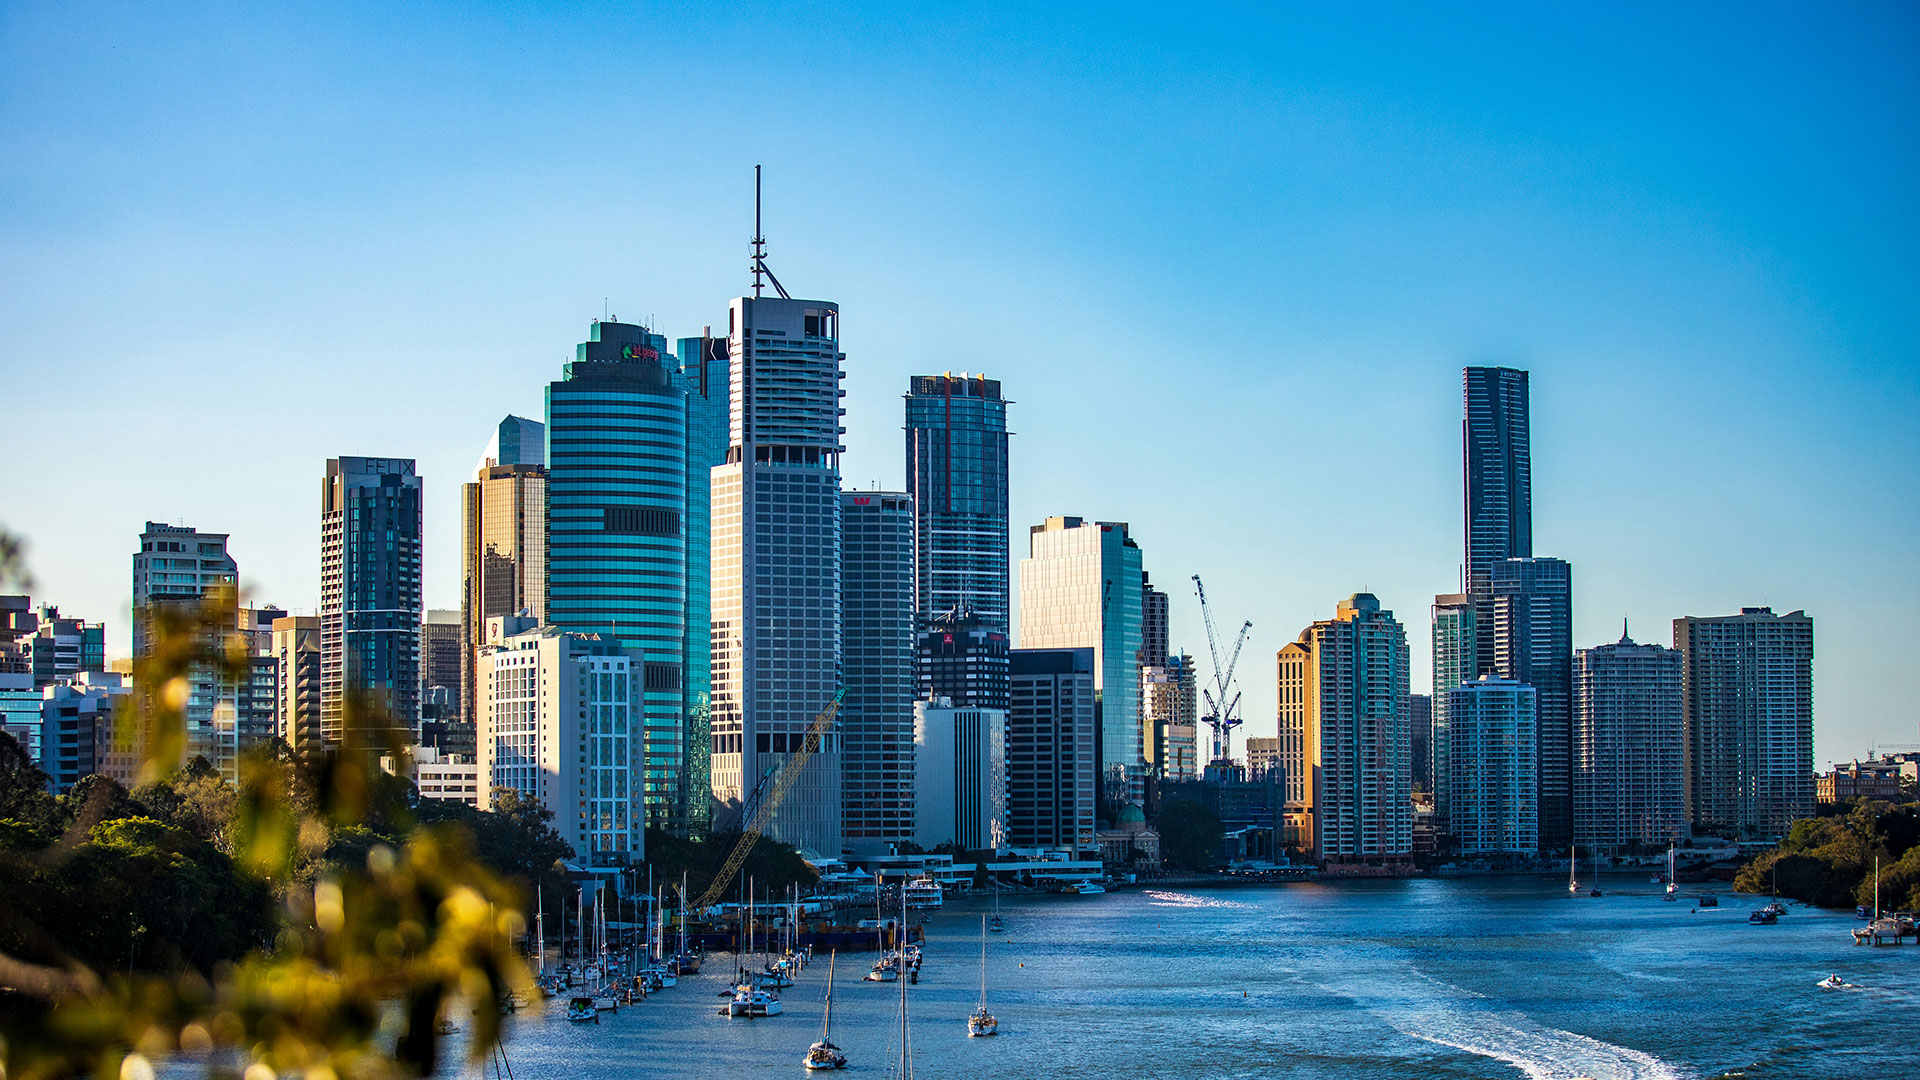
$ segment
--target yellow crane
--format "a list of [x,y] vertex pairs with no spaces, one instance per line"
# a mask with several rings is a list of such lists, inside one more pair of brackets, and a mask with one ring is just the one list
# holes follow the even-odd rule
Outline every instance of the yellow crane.
[[704,893],[691,906],[690,911],[704,910],[718,899],[738,872],[786,795],[797,782],[806,763],[820,747],[823,736],[834,720],[845,693],[844,687],[836,693],[828,705],[814,718],[799,750],[792,753],[781,766],[755,807],[751,819],[734,848]]

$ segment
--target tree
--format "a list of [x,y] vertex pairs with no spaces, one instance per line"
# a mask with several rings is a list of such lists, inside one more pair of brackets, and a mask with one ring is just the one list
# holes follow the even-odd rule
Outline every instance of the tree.
[[1224,842],[1224,828],[1218,818],[1200,802],[1186,799],[1174,799],[1163,802],[1155,824],[1160,837],[1163,859],[1174,868],[1189,870],[1202,870],[1213,867],[1215,854]]
[[58,829],[60,817],[55,799],[49,792],[50,777],[43,771],[11,734],[0,730],[0,819],[14,819],[35,827]]

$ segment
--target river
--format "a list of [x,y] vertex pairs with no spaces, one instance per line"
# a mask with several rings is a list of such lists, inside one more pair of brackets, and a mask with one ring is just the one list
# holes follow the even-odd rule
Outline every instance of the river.
[[[1623,874],[1602,898],[1570,897],[1554,878],[1459,879],[1126,890],[1093,897],[1037,896],[1002,901],[1007,933],[988,939],[988,992],[1001,1034],[969,1040],[963,1021],[978,997],[981,901],[958,901],[931,915],[921,981],[908,989],[915,1077],[1071,1077],[1530,1078],[1534,1080],[1815,1077],[1836,1080],[1920,1075],[1920,947],[1854,947],[1850,915],[1797,906],[1775,926],[1749,925],[1745,916],[1764,900],[1721,893],[1721,908],[1696,910],[1690,898],[1663,903],[1658,886]],[[754,1021],[717,1016],[732,956],[716,953],[700,975],[591,1026],[565,1023],[557,1000],[515,1018],[506,1050],[515,1080],[797,1077],[806,1046],[819,1036],[826,962],[821,956],[784,995],[785,1015]],[[897,1047],[898,985],[859,982],[873,954],[845,954],[836,981],[833,1034],[859,1074],[886,1076]],[[1835,971],[1858,988],[1830,992],[1814,984]]]

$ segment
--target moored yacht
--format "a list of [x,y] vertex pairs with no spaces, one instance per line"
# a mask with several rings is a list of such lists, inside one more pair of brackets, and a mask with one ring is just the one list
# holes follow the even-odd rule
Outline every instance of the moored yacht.
[[835,963],[837,952],[830,954],[830,962],[823,1019],[823,1029],[821,1038],[810,1046],[803,1061],[803,1066],[809,1070],[838,1069],[847,1067],[847,1058],[844,1052],[830,1040],[831,1013]]
[[986,987],[986,971],[987,922],[983,915],[981,939],[981,993],[978,1007],[968,1017],[968,1037],[989,1036],[997,1034],[997,1018],[987,1010]]
[[944,906],[944,888],[929,876],[923,875],[907,883],[903,889],[904,900],[907,908],[938,908]]
[[592,998],[584,996],[575,996],[569,1000],[565,1013],[565,1017],[568,1021],[578,1023],[590,1022],[599,1023],[598,1011]]

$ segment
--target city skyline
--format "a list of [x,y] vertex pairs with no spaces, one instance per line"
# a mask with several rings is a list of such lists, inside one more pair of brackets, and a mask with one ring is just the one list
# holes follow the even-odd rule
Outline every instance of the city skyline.
[[[1912,273],[1877,261],[1903,246],[1912,219],[1879,194],[1911,188],[1908,156],[1818,166],[1759,160],[1752,195],[1685,183],[1721,179],[1715,170],[1659,175],[1609,201],[1604,184],[1629,181],[1650,159],[1606,139],[1659,95],[1656,83],[1614,107],[1581,100],[1567,136],[1548,135],[1549,117],[1522,112],[1511,132],[1443,129],[1427,152],[1457,163],[1484,151],[1486,178],[1508,192],[1598,156],[1600,179],[1566,201],[1505,213],[1456,191],[1387,199],[1387,212],[1333,229],[1348,240],[1397,220],[1411,241],[1373,259],[1337,255],[1325,232],[1285,245],[1278,283],[1210,311],[1221,281],[1210,273],[1114,271],[1098,297],[1044,287],[1007,306],[1000,292],[1028,290],[1023,261],[1078,279],[1132,244],[1162,260],[1178,230],[1212,254],[1222,225],[1273,228],[1245,202],[1149,228],[1108,222],[1148,188],[1097,181],[1081,195],[1088,209],[1017,242],[1047,199],[1017,199],[1003,221],[979,195],[964,199],[909,253],[899,230],[914,209],[885,199],[847,228],[808,208],[837,177],[780,163],[768,172],[770,259],[802,294],[834,296],[848,305],[847,486],[899,489],[899,387],[916,371],[986,372],[1017,405],[1012,443],[1011,541],[1050,515],[1127,522],[1172,592],[1173,646],[1196,652],[1204,637],[1182,577],[1200,571],[1230,618],[1255,620],[1248,656],[1270,655],[1339,598],[1364,589],[1404,616],[1413,656],[1426,656],[1426,600],[1458,588],[1458,369],[1487,362],[1531,371],[1535,546],[1579,567],[1573,646],[1606,644],[1622,615],[1644,628],[1766,605],[1818,618],[1816,763],[1916,740],[1899,647],[1916,626],[1914,368],[1890,307]],[[228,230],[193,238],[167,267],[202,300],[159,308],[175,287],[128,269],[79,289],[95,259],[152,250],[154,229],[111,237],[74,217],[89,194],[128,214],[163,191],[156,182],[54,195],[58,164],[34,150],[3,189],[26,212],[4,235],[11,258],[75,243],[1,306],[0,366],[29,415],[111,431],[80,446],[29,445],[0,487],[0,515],[29,541],[36,598],[109,626],[108,654],[127,654],[126,548],[149,518],[227,534],[254,602],[312,614],[319,599],[310,479],[327,456],[350,453],[414,458],[426,485],[425,608],[458,606],[458,484],[468,479],[476,440],[503,414],[541,416],[537,394],[588,316],[648,310],[656,334],[692,334],[743,289],[751,138],[692,170],[698,187],[591,185],[568,210],[520,185],[489,195],[456,183],[464,210],[517,198],[548,221],[622,205],[687,265],[642,268],[586,250],[577,230],[552,249],[490,226],[463,243],[431,242],[453,213],[399,230],[397,268],[422,279],[477,240],[575,260],[561,276],[537,281],[524,257],[482,262],[445,287],[401,289],[387,270],[358,285],[359,263],[322,251],[290,260],[279,284],[244,284],[211,263],[253,234],[294,236],[373,197],[358,189],[325,199],[278,172],[265,177],[275,197]],[[1370,148],[1343,140],[1328,95],[1345,88],[1357,108],[1378,109],[1390,77],[1367,66],[1345,79],[1288,53],[1257,87],[1300,92],[1302,113],[1259,112],[1264,128],[1406,167],[1420,161],[1420,115]],[[1912,120],[1909,103],[1872,102],[1874,81],[1912,77],[1870,42],[1816,23],[1863,68],[1799,106],[1802,121],[1854,114],[1833,137],[1791,127],[1782,137],[1801,150]],[[50,364],[63,331],[83,322],[140,348],[88,361],[119,386],[107,403],[75,394]],[[194,363],[228,382],[235,411],[202,435],[165,439],[190,402],[155,384]],[[1761,210],[1768,190],[1844,183],[1841,167],[1866,170],[1867,204],[1781,225]],[[1522,269],[1569,269],[1518,239],[1533,224],[1558,241],[1604,238],[1603,253],[1554,281],[1600,287],[1571,306],[1520,280]],[[1313,526],[1359,487],[1388,510],[1393,528],[1360,545],[1316,537]],[[1441,286],[1419,283],[1420,246],[1467,229],[1473,257]],[[1877,282],[1810,264],[1807,231],[1840,228]],[[1311,435],[1349,424],[1362,408],[1388,433],[1356,460],[1318,449]],[[1192,344],[1228,319],[1268,322],[1252,354],[1232,363]],[[1304,214],[1362,210],[1328,194],[1349,163],[1309,174],[1288,206]],[[1247,736],[1273,733],[1272,694],[1258,664],[1245,672]],[[329,377],[394,368],[392,401],[362,401]],[[1414,313],[1371,332],[1362,291],[1380,286]],[[1747,120],[1787,105],[1741,64]],[[217,187],[160,219],[191,232],[219,203]],[[979,349],[929,340],[924,328],[966,314]],[[887,179],[932,202],[952,195],[949,180],[895,171]],[[1628,243],[1605,226],[1671,213],[1669,230]],[[13,38],[15,97],[32,101],[35,55]],[[289,326],[270,373],[250,370],[267,325]],[[1086,161],[1073,141],[1035,164],[1036,177]],[[906,254],[926,261],[910,291],[883,277]],[[1079,396],[1096,377],[1107,412],[1089,425]],[[440,56],[456,67],[481,54],[458,33]],[[1267,178],[1275,159],[1228,161],[1230,174]],[[1113,329],[1151,297],[1157,325]],[[1116,446],[1097,437],[1119,424],[1154,434]],[[256,440],[211,439],[251,420],[269,426]],[[7,128],[6,145],[33,150],[31,123]],[[1522,65],[1518,74],[1567,94],[1560,77]],[[969,220],[990,226],[978,243],[951,243]],[[373,233],[350,229],[341,250],[367,252]],[[1646,136],[1663,146],[1687,131],[1673,120]],[[152,155],[135,127],[110,145]],[[1529,166],[1527,139],[1544,138],[1551,161]],[[1625,268],[1649,253],[1657,265],[1638,285]],[[1896,225],[1869,239],[1859,223],[1888,214]],[[116,103],[114,81],[74,108]],[[225,130],[213,119],[194,133],[220,148]],[[1235,108],[1219,93],[1201,103],[1209,116]],[[1224,516],[1197,528],[1200,508],[1225,505]],[[1092,253],[1067,257],[1093,224]],[[1414,663],[1412,689],[1427,689],[1427,665]],[[1468,316],[1438,314],[1459,293]],[[452,176],[443,143],[431,173]],[[1411,48],[1397,28],[1386,52]]]

